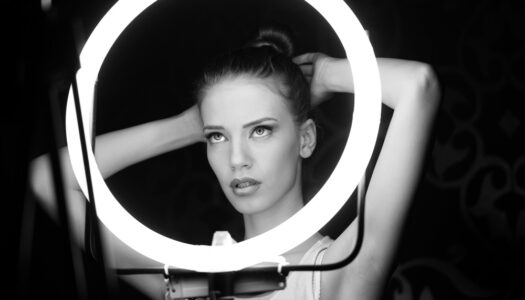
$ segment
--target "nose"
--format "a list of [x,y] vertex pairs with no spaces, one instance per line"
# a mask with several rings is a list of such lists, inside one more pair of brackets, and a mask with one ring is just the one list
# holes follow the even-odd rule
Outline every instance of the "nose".
[[237,139],[236,141],[232,141],[231,145],[230,154],[230,166],[233,171],[240,170],[245,168],[249,169],[252,165],[252,158],[251,153],[248,146],[246,142],[241,139]]

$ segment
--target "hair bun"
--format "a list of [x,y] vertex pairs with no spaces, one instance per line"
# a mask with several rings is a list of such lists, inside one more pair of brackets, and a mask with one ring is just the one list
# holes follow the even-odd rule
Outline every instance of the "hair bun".
[[248,47],[259,47],[268,46],[273,48],[277,51],[289,57],[292,57],[294,53],[294,47],[292,39],[290,30],[289,30],[283,26],[278,26],[274,25],[272,26],[262,27],[259,31],[256,37],[252,42],[248,43]]

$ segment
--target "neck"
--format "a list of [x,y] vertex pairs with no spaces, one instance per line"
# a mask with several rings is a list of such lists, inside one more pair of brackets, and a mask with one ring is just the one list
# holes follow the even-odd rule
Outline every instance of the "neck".
[[279,225],[288,219],[297,212],[304,206],[301,192],[299,195],[285,201],[280,201],[275,205],[264,211],[254,214],[244,215],[245,239],[251,238],[261,234]]
[[245,233],[245,239],[252,238],[276,227],[287,220],[300,210],[304,205],[302,190],[301,173],[302,168],[301,163],[297,163],[295,182],[287,192],[285,192],[281,199],[265,210],[252,214],[243,214]]

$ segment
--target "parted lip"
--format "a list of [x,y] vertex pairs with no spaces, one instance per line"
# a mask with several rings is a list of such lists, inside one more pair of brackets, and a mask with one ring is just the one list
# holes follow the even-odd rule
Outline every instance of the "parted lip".
[[230,187],[234,189],[239,188],[239,185],[243,184],[247,184],[252,185],[260,184],[260,182],[252,178],[248,177],[244,177],[242,178],[237,178],[232,180],[230,184]]

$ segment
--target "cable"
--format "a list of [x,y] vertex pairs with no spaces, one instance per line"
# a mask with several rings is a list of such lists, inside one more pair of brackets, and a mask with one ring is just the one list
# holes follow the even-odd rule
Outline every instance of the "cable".
[[113,282],[110,278],[110,275],[106,266],[103,249],[103,245],[101,237],[96,208],[89,162],[87,152],[87,143],[86,143],[81,110],[78,91],[78,87],[76,77],[73,77],[72,87],[74,98],[75,109],[77,116],[77,122],[80,140],[86,180],[89,200],[90,200],[87,206],[92,217],[93,225],[91,228],[95,241],[95,252],[100,254],[97,258],[97,262],[102,270],[96,274],[101,277],[97,277],[98,281],[103,283],[103,287],[99,286],[103,290],[99,291],[103,294],[100,296],[107,299],[114,298],[116,291]]

